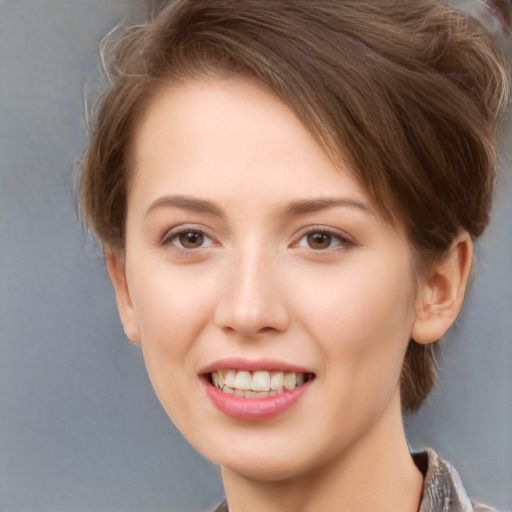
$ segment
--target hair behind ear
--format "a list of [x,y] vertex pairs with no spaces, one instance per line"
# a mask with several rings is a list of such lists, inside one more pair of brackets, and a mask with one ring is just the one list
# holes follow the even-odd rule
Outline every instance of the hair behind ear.
[[420,344],[411,339],[407,348],[400,379],[401,403],[403,412],[407,414],[417,410],[431,391],[435,383],[437,375],[437,363],[435,355],[436,343]]

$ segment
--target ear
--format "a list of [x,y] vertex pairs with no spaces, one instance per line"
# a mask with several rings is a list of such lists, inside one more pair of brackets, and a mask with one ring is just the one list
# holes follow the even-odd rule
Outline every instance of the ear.
[[112,252],[105,252],[106,266],[115,291],[117,307],[119,312],[121,322],[124,328],[125,333],[129,340],[135,343],[140,343],[140,332],[137,315],[132,303],[126,278],[125,265],[124,261],[120,256],[116,255]]
[[431,343],[440,339],[448,330],[455,320],[461,309],[471,268],[473,253],[473,246],[471,236],[464,230],[458,235],[445,255],[431,266],[419,287],[416,305],[416,315],[411,334],[412,339],[421,344]]

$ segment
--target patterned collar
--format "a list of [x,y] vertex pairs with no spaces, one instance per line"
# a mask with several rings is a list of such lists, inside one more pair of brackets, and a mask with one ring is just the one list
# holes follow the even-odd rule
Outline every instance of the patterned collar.
[[440,458],[436,452],[430,448],[426,448],[424,451],[412,454],[415,463],[424,476],[424,482],[422,495],[422,499],[419,512],[496,512],[495,509],[482,505],[473,503],[469,497],[457,472],[450,464]]

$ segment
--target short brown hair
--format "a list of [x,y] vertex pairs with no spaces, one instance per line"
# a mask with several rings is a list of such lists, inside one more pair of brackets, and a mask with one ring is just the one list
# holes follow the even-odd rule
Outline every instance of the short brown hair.
[[[391,220],[398,219],[404,225],[413,249],[425,261],[444,254],[461,228],[477,238],[488,223],[496,163],[495,134],[497,116],[508,100],[509,84],[507,68],[492,39],[478,22],[435,0],[177,0],[164,7],[151,22],[128,29],[121,37],[112,36],[107,66],[110,83],[99,104],[90,144],[84,159],[81,186],[81,211],[86,224],[94,230],[107,250],[123,252],[127,190],[131,170],[130,159],[133,131],[138,119],[143,115],[156,92],[167,84],[196,77],[249,74],[265,84],[288,105],[333,158],[344,160],[380,212]],[[403,411],[417,410],[435,382],[435,363],[432,345],[421,345],[410,340],[400,380]]]

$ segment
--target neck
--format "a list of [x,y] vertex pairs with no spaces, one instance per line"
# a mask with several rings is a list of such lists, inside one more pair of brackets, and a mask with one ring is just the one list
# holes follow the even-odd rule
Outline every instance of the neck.
[[418,510],[423,482],[423,478],[413,461],[407,445],[398,402],[398,413],[382,419],[368,432],[344,451],[342,455],[308,471],[282,481],[267,481],[248,478],[227,468],[222,468],[221,472],[230,512],[253,512],[264,510],[268,512],[317,512],[321,510],[325,512],[364,512],[375,511],[414,512]]

